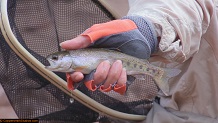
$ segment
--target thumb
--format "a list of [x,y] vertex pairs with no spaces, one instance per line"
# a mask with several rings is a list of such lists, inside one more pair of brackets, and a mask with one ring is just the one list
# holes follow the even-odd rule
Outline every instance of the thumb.
[[60,44],[60,45],[63,49],[70,50],[84,48],[89,46],[91,42],[91,40],[88,36],[84,36],[80,35],[79,36],[73,39],[65,41],[61,43]]

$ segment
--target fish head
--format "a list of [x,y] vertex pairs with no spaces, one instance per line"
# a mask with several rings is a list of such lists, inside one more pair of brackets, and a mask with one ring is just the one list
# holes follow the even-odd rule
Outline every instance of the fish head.
[[50,65],[51,66],[46,66],[45,68],[51,71],[64,72],[71,72],[75,71],[71,68],[72,62],[72,58],[68,51],[60,51],[62,52],[58,52],[48,55],[46,58],[48,61]]

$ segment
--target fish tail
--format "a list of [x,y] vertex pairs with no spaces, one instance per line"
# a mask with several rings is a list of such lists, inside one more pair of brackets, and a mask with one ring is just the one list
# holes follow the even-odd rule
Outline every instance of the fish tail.
[[169,96],[169,82],[168,84],[169,79],[178,75],[181,71],[182,70],[177,69],[173,69],[163,68],[163,70],[162,68],[163,72],[162,76],[154,76],[154,79],[156,83],[162,92],[167,96]]

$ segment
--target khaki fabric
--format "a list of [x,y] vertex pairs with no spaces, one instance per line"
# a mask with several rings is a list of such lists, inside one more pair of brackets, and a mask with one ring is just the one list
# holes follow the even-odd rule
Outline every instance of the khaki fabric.
[[126,15],[129,9],[129,7],[128,0],[99,0],[104,7],[112,14],[113,14],[114,17],[118,19],[119,18],[121,18]]
[[193,113],[187,112],[178,111],[173,109],[164,109],[159,105],[155,103],[154,102],[154,106],[150,111],[148,115],[147,115],[148,117],[146,122],[149,123],[181,123],[217,123],[217,120],[209,117]]
[[[153,107],[149,113],[145,122],[150,123],[205,123],[203,122],[213,123],[218,122],[218,75],[217,77],[218,69],[218,16],[217,14],[218,0],[129,0],[129,10],[128,15],[137,15],[145,17],[151,20],[155,26],[157,34],[160,38],[159,51],[150,59],[153,64],[163,67],[176,68],[183,70],[180,75],[170,80],[170,96],[161,96],[160,105],[155,103]],[[0,99],[6,101],[0,103],[0,118],[14,118],[16,116],[6,97],[2,88],[0,88]]]
[[159,49],[157,53],[151,59],[153,63],[162,67],[175,68],[181,69],[183,71],[178,76],[170,80],[170,96],[161,96],[160,105],[155,104],[149,113],[146,122],[151,123],[201,123],[206,122],[210,123],[214,122],[218,122],[218,81],[218,34],[217,5],[217,1],[211,0],[162,0],[130,0],[129,10],[128,15],[135,15],[142,16],[151,20],[155,26],[157,34],[160,38]]

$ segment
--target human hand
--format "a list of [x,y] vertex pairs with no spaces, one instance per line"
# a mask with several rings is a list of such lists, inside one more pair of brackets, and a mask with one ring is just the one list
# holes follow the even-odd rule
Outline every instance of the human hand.
[[[155,36],[154,32],[151,26],[151,24],[142,18],[138,17],[130,17],[130,19],[119,20],[111,21],[106,23],[98,24],[94,25],[76,38],[61,43],[61,47],[68,50],[90,47],[104,48],[117,49],[127,54],[140,58],[145,58],[145,59],[149,58],[151,53],[154,52],[157,44],[157,40]],[[125,84],[127,80],[126,74],[126,70],[122,68],[122,62],[119,60],[113,63],[109,63],[109,61],[104,61],[98,65],[93,78],[95,80],[88,84],[92,86],[87,88],[91,90],[104,82],[99,89],[106,92],[111,90],[112,84],[119,88],[116,92],[123,94],[123,92],[126,88]],[[81,81],[84,77],[83,73],[78,72],[74,72],[74,73],[70,75],[73,81],[77,82]],[[141,24],[141,26],[135,25],[137,24]]]
[[[98,66],[94,74],[93,80],[95,80],[90,84],[96,85],[100,85],[104,80],[104,83],[102,87],[101,85],[101,90],[106,92],[109,91],[110,91],[110,86],[112,86],[116,81],[116,83],[118,87],[122,87],[126,82],[127,81],[126,70],[122,68],[122,62],[119,60],[118,60],[111,64],[108,60],[101,62]],[[71,40],[65,41],[65,42],[61,44],[61,47],[67,50],[70,50],[84,48],[88,46],[89,46],[91,41],[89,37],[80,35],[80,36],[77,37]],[[73,82],[79,82],[84,79],[84,75],[80,72],[75,72],[71,74],[70,75]],[[94,90],[93,88],[89,88],[90,90]]]

